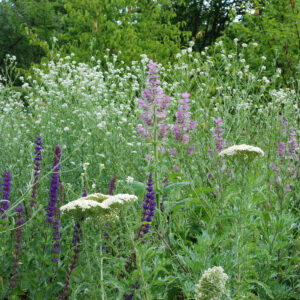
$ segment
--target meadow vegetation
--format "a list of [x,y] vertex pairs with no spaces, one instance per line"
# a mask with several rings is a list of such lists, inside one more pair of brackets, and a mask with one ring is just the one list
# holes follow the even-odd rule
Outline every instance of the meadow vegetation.
[[299,175],[300,153],[299,144],[300,126],[298,65],[293,55],[293,65],[279,64],[285,57],[275,57],[260,50],[268,48],[256,41],[246,42],[229,36],[236,30],[243,30],[236,25],[228,34],[209,47],[196,52],[194,40],[175,54],[171,62],[158,63],[145,53],[124,63],[123,56],[109,49],[102,50],[102,57],[91,56],[82,63],[74,52],[66,55],[52,48],[47,59],[23,73],[17,66],[17,57],[7,54],[0,81],[0,179],[0,299],[211,299],[258,299],[295,300],[300,298],[300,246],[299,223],[300,192]]

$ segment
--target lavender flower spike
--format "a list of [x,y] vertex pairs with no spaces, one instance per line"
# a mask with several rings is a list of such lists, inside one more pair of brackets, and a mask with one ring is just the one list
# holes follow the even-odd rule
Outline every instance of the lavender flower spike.
[[1,216],[4,220],[6,217],[5,212],[9,207],[10,193],[11,187],[10,189],[11,183],[11,176],[9,171],[5,171],[4,174],[3,187],[3,191],[2,200],[0,200],[0,218]]
[[179,100],[180,105],[176,114],[176,123],[173,128],[173,134],[176,141],[185,143],[186,145],[190,140],[189,136],[189,132],[190,132],[196,127],[197,123],[197,121],[192,121],[191,122],[189,109],[190,109],[188,102],[191,100],[189,98],[190,94],[186,92],[182,94],[183,99]]
[[32,208],[34,207],[36,203],[36,199],[38,183],[40,174],[40,164],[42,160],[42,152],[41,152],[43,148],[42,147],[43,143],[42,142],[42,138],[39,136],[37,136],[36,139],[36,144],[35,151],[34,168],[35,173],[34,174],[34,182],[33,184],[31,198],[30,203],[30,207]]
[[46,222],[53,223],[53,217],[55,216],[55,212],[57,208],[56,203],[57,203],[57,199],[59,180],[59,174],[60,166],[61,152],[60,147],[61,146],[57,145],[55,152],[54,160],[52,168],[53,169],[53,173],[51,181],[48,206],[47,211],[47,213]]
[[[144,125],[139,124],[137,127],[137,131],[146,138],[151,139],[153,136],[154,131],[154,127],[157,126],[158,131],[158,135],[160,139],[164,139],[168,133],[168,125],[164,123],[167,113],[167,109],[169,105],[170,97],[165,95],[163,90],[160,86],[159,74],[159,70],[157,67],[157,63],[150,60],[148,65],[147,78],[147,89],[142,90],[142,98],[138,100],[139,105],[143,112],[140,116],[142,121]],[[156,121],[157,124],[155,124],[155,117]]]

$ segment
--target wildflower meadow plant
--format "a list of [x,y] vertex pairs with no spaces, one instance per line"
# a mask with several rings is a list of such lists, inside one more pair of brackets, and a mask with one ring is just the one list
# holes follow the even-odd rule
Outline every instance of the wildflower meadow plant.
[[225,149],[220,152],[219,156],[226,159],[231,159],[235,161],[238,165],[237,169],[241,169],[241,181],[236,181],[237,189],[239,192],[239,197],[236,198],[235,204],[237,212],[235,224],[234,229],[237,236],[235,254],[236,252],[237,278],[237,298],[242,297],[241,284],[243,283],[244,275],[242,268],[243,265],[247,259],[246,255],[243,252],[244,234],[245,220],[244,222],[245,217],[249,214],[247,210],[247,205],[248,201],[247,194],[245,193],[247,182],[248,175],[246,172],[250,166],[249,162],[251,162],[256,158],[260,158],[264,156],[264,152],[261,148],[244,144],[239,145],[235,145]]
[[40,171],[41,167],[40,167],[42,159],[42,145],[43,145],[42,141],[42,137],[38,136],[37,136],[36,140],[35,155],[36,155],[34,161],[34,180],[32,188],[31,198],[29,202],[30,204],[31,209],[35,206],[36,202],[37,191],[39,180],[40,175]]
[[58,262],[58,258],[60,251],[60,222],[58,217],[57,200],[58,195],[59,177],[61,154],[60,146],[58,145],[56,148],[55,152],[53,165],[52,167],[53,171],[50,188],[49,198],[46,221],[51,224],[54,232],[53,235],[54,244],[51,250],[52,255],[51,262],[55,263]]
[[56,148],[54,158],[52,169],[53,171],[50,188],[49,199],[48,205],[47,212],[46,222],[50,223],[54,223],[53,217],[55,216],[55,212],[57,209],[57,199],[58,195],[59,177],[60,164],[61,154],[61,150],[59,144]]
[[[78,62],[78,58],[57,53],[39,66],[32,67],[20,81],[22,86],[16,88],[0,75],[0,167],[13,175],[14,189],[9,198],[9,208],[5,211],[1,184],[0,211],[0,238],[0,299],[20,298],[41,299],[119,299],[123,298],[168,299],[195,299],[195,283],[208,266],[222,265],[229,277],[223,299],[298,299],[299,278],[298,274],[299,190],[299,125],[299,89],[293,82],[280,86],[277,72],[272,75],[264,65],[271,57],[259,58],[260,44],[252,54],[251,43],[246,47],[241,46],[244,41],[235,41],[233,49],[226,49],[225,43],[203,49],[202,53],[184,49],[174,58],[174,62],[163,66],[148,59],[145,55],[128,65],[109,55],[102,61],[91,60],[87,63]],[[52,168],[51,191],[47,200],[47,176],[36,177],[41,160],[35,159],[33,177],[31,155],[26,151],[37,146],[32,143],[37,136],[43,136],[42,157],[46,170]],[[119,175],[118,192],[125,193],[127,188],[141,200],[128,201],[114,189],[113,195],[102,195],[100,191],[110,193],[107,184],[114,173]],[[60,178],[52,159],[50,148],[59,142],[65,158],[61,164],[64,170]],[[17,227],[22,228],[20,259],[14,267],[16,241],[11,238],[17,234]],[[247,144],[256,141],[266,154],[247,146],[224,149],[236,141]],[[25,213],[14,210],[22,204],[29,207],[28,213],[35,214],[19,227],[19,213],[25,221]],[[90,187],[97,193],[78,199],[82,189]],[[145,194],[145,179],[152,170],[152,183]],[[270,161],[277,165],[273,175],[278,181],[271,181]],[[128,258],[135,262],[128,268],[124,265]],[[49,264],[50,258],[59,258],[58,264]],[[190,130],[193,120],[202,125]],[[163,176],[169,179],[168,187],[164,188]],[[226,176],[234,164],[234,176]],[[103,236],[106,230],[111,238],[104,240]],[[10,286],[16,277],[16,289]],[[283,209],[280,209],[279,199],[283,199]],[[44,226],[45,215],[50,226]],[[253,64],[251,60],[255,55],[258,60]],[[60,202],[55,198],[59,189]],[[207,174],[213,174],[213,180],[207,178]],[[276,120],[282,114],[282,123]],[[82,166],[86,176],[81,176]],[[209,146],[214,150],[207,153]],[[226,124],[226,144],[224,129]]]
[[143,201],[143,213],[142,211],[143,216],[141,221],[146,223],[141,226],[138,230],[137,235],[135,239],[137,240],[144,237],[144,235],[148,233],[150,228],[150,224],[151,224],[155,209],[156,209],[155,192],[153,188],[152,174],[150,171],[149,178],[147,184],[147,192],[145,197]]
[[216,151],[219,153],[220,152],[223,150],[223,146],[224,142],[223,135],[224,132],[223,127],[223,122],[222,118],[218,117],[215,121],[215,125],[216,125],[214,130],[215,142]]
[[2,200],[0,200],[0,216],[2,219],[6,219],[5,211],[8,210],[9,206],[11,186],[11,175],[9,171],[5,171],[4,174],[3,185]]
[[224,295],[226,291],[226,289],[225,285],[228,279],[228,276],[224,271],[222,267],[214,267],[207,270],[206,270],[199,281],[200,282],[196,285],[195,294],[195,300],[217,300],[221,299],[222,295]]
[[173,127],[173,133],[174,137],[177,142],[182,142],[187,145],[190,140],[189,133],[196,127],[197,123],[197,121],[191,121],[190,110],[189,104],[190,98],[189,100],[190,94],[186,92],[182,94],[182,99],[179,100],[180,105],[176,114],[176,122],[174,126]]
[[17,286],[18,277],[19,273],[19,269],[21,261],[22,238],[23,234],[23,226],[24,224],[23,217],[22,213],[24,212],[24,207],[25,206],[21,205],[16,208],[17,215],[16,228],[15,227],[16,235],[16,241],[14,247],[14,257],[13,259],[14,263],[12,267],[13,268],[11,278],[10,288],[15,289]]
[[126,194],[108,195],[104,195],[100,193],[92,194],[70,202],[60,208],[61,212],[65,215],[69,215],[74,217],[78,219],[84,217],[86,220],[91,219],[93,223],[96,227],[99,232],[100,248],[100,277],[101,295],[101,299],[104,300],[105,298],[105,290],[103,276],[103,251],[102,244],[103,228],[104,224],[112,222],[116,222],[119,218],[120,209],[124,208],[124,206],[129,204],[137,200],[137,197],[134,195]]

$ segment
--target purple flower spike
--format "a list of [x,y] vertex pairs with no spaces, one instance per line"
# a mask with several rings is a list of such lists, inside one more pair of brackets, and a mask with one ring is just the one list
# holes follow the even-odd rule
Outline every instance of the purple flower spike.
[[136,236],[135,240],[138,240],[139,238],[143,238],[143,236],[149,232],[151,222],[154,215],[154,212],[156,208],[155,193],[153,189],[152,173],[150,172],[148,181],[147,186],[147,193],[144,199],[143,200],[143,213],[142,222],[146,222],[148,223],[142,225],[139,229]]
[[32,208],[35,206],[36,202],[37,189],[39,182],[40,170],[40,166],[42,159],[42,145],[43,145],[42,141],[42,137],[38,136],[37,136],[36,140],[35,155],[36,155],[34,161],[34,172],[35,170],[34,177],[34,181],[32,189],[31,200],[29,201],[30,203],[30,207]]
[[60,231],[59,233],[60,224],[59,220],[57,216],[57,214],[55,211],[55,219],[53,225],[54,234],[53,238],[54,242],[53,248],[51,250],[51,254],[52,252],[53,256],[51,259],[52,262],[57,262],[58,260],[58,256],[60,252]]
[[190,98],[189,100],[190,94],[186,92],[182,94],[183,99],[178,100],[180,104],[176,115],[176,123],[173,128],[173,135],[176,140],[176,141],[185,143],[186,144],[190,141],[189,133],[196,127],[197,123],[196,121],[191,121],[190,114],[189,110],[190,110],[189,104]]
[[11,277],[10,288],[14,289],[17,285],[17,281],[19,272],[19,265],[21,252],[22,244],[21,246],[22,240],[22,232],[23,228],[22,226],[24,223],[22,214],[24,211],[24,207],[25,206],[21,205],[16,208],[17,215],[16,228],[16,240],[14,248],[15,248],[15,251],[13,252],[14,256],[13,260],[14,262],[12,273]]
[[9,208],[9,204],[11,187],[11,175],[9,171],[5,171],[4,174],[3,187],[3,191],[2,200],[0,200],[0,218],[1,216],[4,220],[6,218],[5,211]]
[[279,142],[279,145],[277,149],[277,153],[279,158],[281,162],[283,162],[285,157],[285,143],[283,142]]
[[50,188],[49,199],[47,211],[47,215],[46,222],[53,223],[53,218],[55,214],[55,212],[57,208],[56,203],[57,203],[57,199],[59,180],[59,174],[60,166],[61,152],[59,144],[56,148],[55,153],[53,165],[52,167],[53,171]]
[[109,189],[109,195],[113,195],[114,193],[116,178],[116,174],[114,174],[114,175],[110,182]]
[[223,134],[224,130],[223,129],[223,125],[222,118],[219,117],[215,120],[216,126],[214,130],[215,142],[216,146],[216,150],[218,153],[222,151],[223,149],[223,142],[224,142],[223,138]]
[[156,115],[156,119],[158,128],[158,138],[163,139],[168,135],[168,125],[164,123],[167,113],[167,109],[169,105],[170,97],[165,95],[162,88],[160,86],[159,74],[159,70],[157,67],[157,63],[150,60],[148,65],[147,78],[147,85],[148,89],[144,89],[142,92],[142,98],[138,100],[139,105],[143,112],[140,116],[142,121],[144,125],[138,125],[137,130],[140,134],[140,135],[149,139],[153,138],[154,122],[154,114]]

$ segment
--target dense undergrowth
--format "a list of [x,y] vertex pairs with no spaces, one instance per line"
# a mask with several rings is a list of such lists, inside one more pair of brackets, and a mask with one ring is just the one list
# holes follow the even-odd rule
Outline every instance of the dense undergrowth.
[[[8,171],[11,177],[10,194],[3,185],[3,200],[9,194],[9,208],[2,201],[1,208],[6,217],[0,225],[0,298],[19,299],[55,299],[59,297],[74,299],[132,299],[196,299],[195,287],[205,270],[220,265],[229,278],[222,299],[298,299],[300,291],[299,270],[299,92],[295,82],[288,88],[280,88],[280,69],[271,76],[266,76],[265,57],[261,57],[258,71],[252,70],[246,51],[257,44],[241,45],[236,42],[236,49],[228,53],[219,42],[209,51],[194,54],[191,47],[178,54],[176,63],[167,67],[153,64],[145,55],[127,67],[114,56],[107,55],[105,62],[96,61],[92,58],[89,64],[77,63],[70,57],[55,56],[49,63],[34,70],[34,76],[20,79],[24,83],[19,91],[12,87],[11,82],[2,80],[0,88],[1,172],[8,181]],[[58,212],[61,206],[81,197],[83,192],[109,194],[135,194],[139,199],[117,212],[119,219],[111,223],[87,218],[72,218]],[[231,145],[246,144],[262,148],[264,156],[251,161],[220,158],[219,152]],[[151,79],[158,75],[164,95],[171,95],[164,104],[150,104],[143,89],[151,89]],[[53,179],[59,173],[57,209],[53,217],[61,225],[53,227],[45,222],[50,203],[54,196]],[[34,161],[37,135],[43,138],[38,187],[36,183],[37,165]],[[148,176],[152,173],[154,194],[147,205],[155,200],[154,209],[144,208]],[[34,208],[29,207],[33,188],[37,188]],[[154,212],[150,219],[141,221],[145,210]],[[10,57],[7,73],[14,67],[14,58]],[[149,134],[144,137],[142,129],[146,123]],[[71,244],[73,232],[80,242]],[[148,181],[148,197],[153,186]],[[69,289],[64,288],[69,275]],[[57,144],[62,155],[59,161]],[[144,232],[146,222],[150,231]],[[56,150],[56,164],[52,159]],[[59,253],[51,250],[59,248]]]

